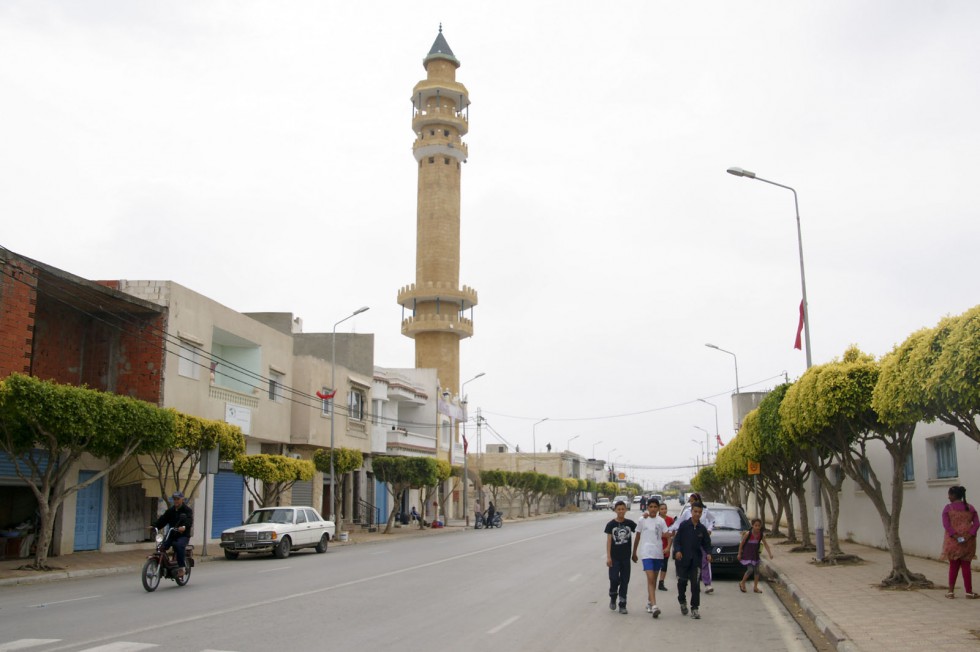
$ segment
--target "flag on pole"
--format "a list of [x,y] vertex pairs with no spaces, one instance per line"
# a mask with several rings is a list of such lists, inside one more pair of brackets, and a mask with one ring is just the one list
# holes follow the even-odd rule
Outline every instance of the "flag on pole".
[[804,326],[804,304],[801,299],[799,310],[799,320],[794,347],[794,348],[798,350],[802,350],[802,334]]
[[720,435],[716,434],[716,440],[719,447],[723,447],[725,445],[722,440],[721,441]]
[[327,393],[323,393],[319,391],[316,392],[316,396],[322,400],[328,400],[333,399],[335,395],[337,390],[335,389],[327,395]]

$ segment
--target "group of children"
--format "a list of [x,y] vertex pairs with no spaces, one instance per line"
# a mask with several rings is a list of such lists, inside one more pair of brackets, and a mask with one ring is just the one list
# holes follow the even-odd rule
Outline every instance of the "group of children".
[[[673,554],[678,585],[678,600],[682,614],[700,620],[700,587],[703,579],[707,593],[712,593],[710,566],[710,533],[714,521],[698,493],[693,493],[678,518],[674,519],[667,514],[667,506],[652,498],[638,523],[626,518],[627,505],[621,500],[614,507],[617,516],[605,526],[607,562],[609,577],[609,608],[622,614],[627,614],[627,593],[631,572],[630,564],[641,560],[647,581],[648,602],[645,610],[657,619],[661,612],[656,600],[657,590],[666,591],[665,581],[667,560]],[[762,532],[761,519],[752,519],[752,529],[744,534],[739,545],[738,558],[747,569],[739,585],[741,591],[746,592],[745,583],[750,577],[754,578],[754,592],[761,593],[758,587],[758,566],[763,545],[771,560],[772,554]],[[686,595],[688,582],[691,589],[691,598],[689,611]]]

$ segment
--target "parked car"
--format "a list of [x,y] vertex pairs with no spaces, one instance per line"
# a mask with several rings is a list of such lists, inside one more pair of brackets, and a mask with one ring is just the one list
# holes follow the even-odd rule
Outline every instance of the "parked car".
[[658,494],[654,494],[650,496],[650,500],[656,500],[659,504],[663,504],[664,502],[664,498],[662,495]]
[[593,505],[593,510],[602,510],[609,509],[611,505],[609,499],[605,497],[599,497]]
[[715,520],[711,538],[712,570],[729,570],[742,568],[737,556],[740,541],[744,532],[750,529],[750,522],[740,507],[719,503],[705,503]]
[[335,537],[335,524],[331,521],[323,519],[314,508],[303,506],[261,508],[255,510],[242,525],[227,529],[222,532],[220,544],[227,559],[237,559],[242,552],[255,553],[262,552],[271,553],[278,558],[287,558],[292,550],[313,547],[317,553],[326,553],[328,542]]
[[615,509],[615,504],[621,501],[625,503],[627,509],[629,511],[631,502],[629,498],[625,495],[617,495],[613,500],[611,504],[611,508]]
[[632,501],[632,505],[639,507],[642,501],[643,496],[639,495],[637,495],[633,497]]

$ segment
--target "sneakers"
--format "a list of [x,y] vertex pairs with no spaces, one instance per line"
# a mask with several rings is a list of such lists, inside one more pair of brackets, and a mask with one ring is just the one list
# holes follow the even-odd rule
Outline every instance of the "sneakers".
[[699,609],[694,607],[691,611],[691,618],[694,619],[700,619]]
[[646,609],[645,609],[647,613],[652,613],[652,603],[648,602],[646,605]]
[[688,607],[686,603],[680,603],[680,608],[682,615],[688,615]]
[[667,587],[665,585],[663,581],[660,581],[658,587],[659,590],[662,591],[667,591]]
[[652,616],[654,619],[658,618],[661,612],[661,611],[658,606],[654,605],[653,605],[651,610]]
[[609,607],[610,610],[614,610],[615,611],[617,607],[616,597],[615,596],[610,598]]
[[628,614],[628,611],[625,604],[621,604],[620,606],[619,604],[619,613],[624,615]]
[[710,585],[705,588],[705,593],[707,594],[711,594],[715,591],[714,590],[713,586]]

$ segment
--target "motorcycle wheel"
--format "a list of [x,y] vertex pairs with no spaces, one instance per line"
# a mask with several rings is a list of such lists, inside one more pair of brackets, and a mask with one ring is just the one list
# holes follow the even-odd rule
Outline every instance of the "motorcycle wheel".
[[141,575],[142,585],[147,592],[154,592],[159,585],[161,577],[161,570],[159,560],[155,558],[149,558],[143,566]]
[[184,569],[184,574],[182,578],[178,575],[178,570],[174,568],[173,576],[178,586],[183,586],[187,584],[190,578],[192,568],[189,566]]
[[476,519],[475,523],[474,524],[474,529],[483,529],[484,525],[483,520],[481,519]]

